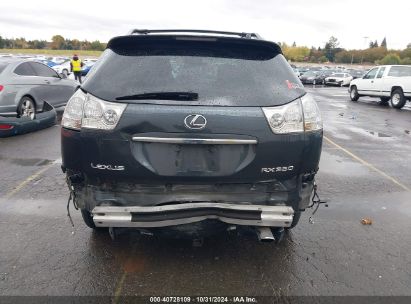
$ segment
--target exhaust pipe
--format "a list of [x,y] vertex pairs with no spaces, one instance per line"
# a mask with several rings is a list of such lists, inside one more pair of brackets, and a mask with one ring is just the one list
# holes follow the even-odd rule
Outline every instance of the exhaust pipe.
[[273,242],[275,239],[270,228],[268,227],[256,227],[257,231],[257,235],[260,242]]

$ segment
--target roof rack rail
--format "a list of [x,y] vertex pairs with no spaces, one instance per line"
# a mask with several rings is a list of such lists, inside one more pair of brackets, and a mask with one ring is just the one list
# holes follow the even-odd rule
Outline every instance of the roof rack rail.
[[220,31],[208,30],[203,30],[181,29],[163,29],[165,30],[157,29],[153,30],[143,29],[133,29],[129,32],[129,36],[130,35],[136,34],[145,35],[153,33],[193,33],[214,34],[232,36],[240,36],[238,37],[243,38],[251,39],[253,38],[258,39],[262,39],[261,36],[255,33],[235,32]]

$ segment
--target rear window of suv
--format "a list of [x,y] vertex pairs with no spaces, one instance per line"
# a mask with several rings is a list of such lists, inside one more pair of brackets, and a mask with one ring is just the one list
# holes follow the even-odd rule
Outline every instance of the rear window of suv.
[[407,77],[411,76],[411,67],[407,66],[393,66],[392,68],[391,66],[389,73],[388,71],[388,76],[399,77]]
[[305,94],[303,87],[280,51],[263,44],[241,42],[196,42],[195,41],[162,41],[145,44],[145,42],[123,43],[106,50],[87,78],[83,85],[83,89],[104,100],[116,101],[120,97],[157,92],[189,92],[198,94],[198,99],[181,101],[169,100],[132,100],[126,102],[143,103],[229,106],[268,106],[288,103]]

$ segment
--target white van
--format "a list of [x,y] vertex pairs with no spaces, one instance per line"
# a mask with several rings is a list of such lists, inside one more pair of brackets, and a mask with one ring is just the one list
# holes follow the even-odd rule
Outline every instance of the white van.
[[362,96],[380,97],[379,104],[384,105],[390,100],[393,107],[399,109],[403,107],[407,100],[411,100],[411,65],[386,65],[384,66],[374,67],[367,72],[363,77],[352,80],[349,86],[350,97],[352,101],[357,101]]

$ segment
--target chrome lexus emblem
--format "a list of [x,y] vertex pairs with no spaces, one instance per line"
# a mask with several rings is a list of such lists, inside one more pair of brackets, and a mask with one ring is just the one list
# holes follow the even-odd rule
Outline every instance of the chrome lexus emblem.
[[190,129],[194,129],[199,130],[204,129],[206,126],[207,122],[206,118],[202,115],[196,114],[191,114],[184,119],[185,126]]

